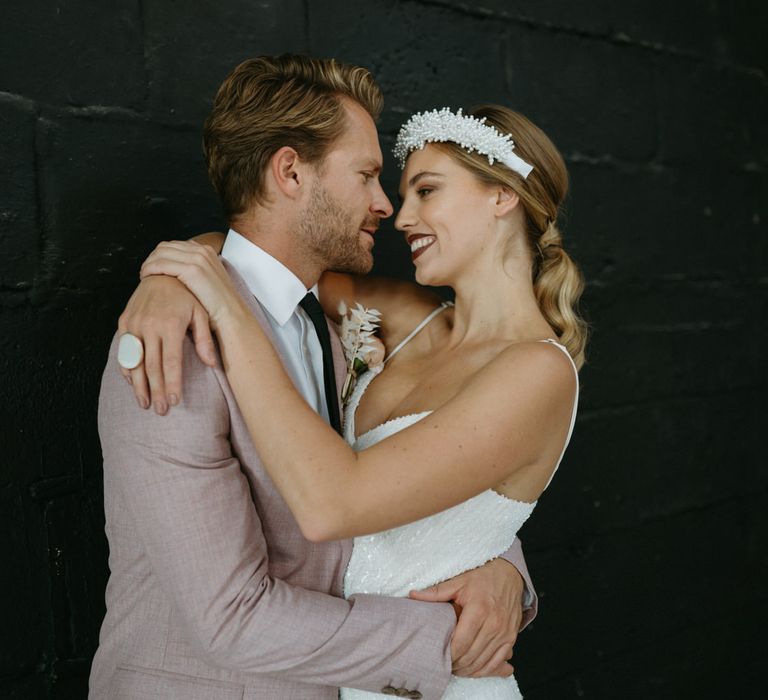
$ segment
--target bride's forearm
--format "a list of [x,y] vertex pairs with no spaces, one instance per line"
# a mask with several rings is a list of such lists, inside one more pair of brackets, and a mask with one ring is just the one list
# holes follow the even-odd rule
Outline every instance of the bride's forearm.
[[211,247],[216,253],[220,253],[223,247],[226,236],[223,232],[207,232],[194,236],[191,240]]
[[338,434],[313,410],[296,390],[273,346],[256,320],[246,311],[236,310],[217,328],[223,364],[240,409],[263,464],[297,520],[304,535],[313,542],[332,539],[345,528],[342,520],[349,511],[348,492],[357,462],[357,456]]

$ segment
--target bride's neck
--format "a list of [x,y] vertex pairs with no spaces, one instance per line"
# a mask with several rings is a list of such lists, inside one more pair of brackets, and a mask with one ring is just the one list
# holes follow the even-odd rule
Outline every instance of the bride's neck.
[[479,343],[497,340],[517,342],[551,336],[552,331],[541,312],[535,297],[528,264],[512,264],[483,273],[467,275],[455,284],[455,311],[450,343],[453,347],[467,343]]

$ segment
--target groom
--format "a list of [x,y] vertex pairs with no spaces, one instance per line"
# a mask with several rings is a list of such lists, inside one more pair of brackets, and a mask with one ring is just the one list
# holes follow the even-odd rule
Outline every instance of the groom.
[[[395,696],[438,700],[448,683],[453,663],[458,674],[502,675],[520,619],[521,572],[532,594],[519,545],[501,559],[440,585],[458,605],[362,595],[346,600],[342,596],[344,571],[351,552],[352,541],[308,542],[262,467],[223,371],[201,363],[190,340],[184,343],[184,400],[165,416],[137,409],[130,388],[119,375],[115,339],[104,375],[99,407],[99,427],[104,457],[105,508],[111,575],[106,593],[107,611],[90,677],[90,698],[228,699],[232,698],[335,699],[339,685]],[[237,67],[220,88],[203,139],[210,174],[232,225],[221,254],[236,285],[271,338],[298,388],[319,413],[334,421],[344,364],[339,342],[331,332],[331,348],[322,348],[305,296],[326,268],[362,273],[370,269],[373,237],[379,221],[393,212],[378,180],[382,160],[374,123],[383,105],[380,92],[367,70],[330,61],[284,56],[249,60]],[[148,361],[154,356],[150,335],[135,321],[127,329],[145,341]],[[323,366],[323,356],[335,363],[336,386],[327,383],[329,368]],[[448,600],[443,593],[434,592],[433,600]]]

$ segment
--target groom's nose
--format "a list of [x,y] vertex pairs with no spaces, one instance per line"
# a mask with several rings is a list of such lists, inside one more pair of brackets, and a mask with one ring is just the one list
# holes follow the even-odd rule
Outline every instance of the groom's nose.
[[381,219],[387,218],[391,216],[393,212],[393,206],[383,189],[379,181],[377,182],[373,200],[371,204],[370,211]]

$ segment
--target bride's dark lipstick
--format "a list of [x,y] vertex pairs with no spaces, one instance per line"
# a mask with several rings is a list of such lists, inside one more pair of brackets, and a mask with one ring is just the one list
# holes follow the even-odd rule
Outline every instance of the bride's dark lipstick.
[[[429,234],[416,234],[408,237],[408,242],[411,247],[411,254],[414,261],[428,248],[436,241],[436,237]],[[417,244],[418,241],[424,241],[424,244]],[[423,240],[428,239],[430,240]]]

